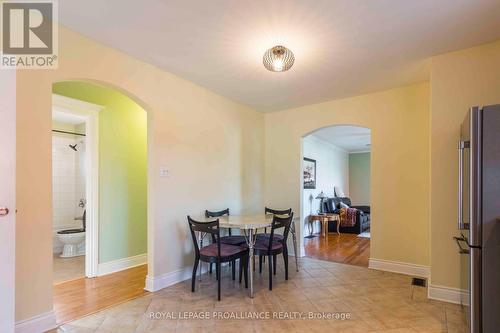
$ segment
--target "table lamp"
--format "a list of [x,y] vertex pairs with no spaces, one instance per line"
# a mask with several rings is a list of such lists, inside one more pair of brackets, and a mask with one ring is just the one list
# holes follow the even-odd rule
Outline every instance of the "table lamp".
[[323,214],[323,200],[328,197],[323,193],[325,192],[321,191],[316,197],[315,199],[319,199],[320,201],[320,208],[318,212],[319,214]]

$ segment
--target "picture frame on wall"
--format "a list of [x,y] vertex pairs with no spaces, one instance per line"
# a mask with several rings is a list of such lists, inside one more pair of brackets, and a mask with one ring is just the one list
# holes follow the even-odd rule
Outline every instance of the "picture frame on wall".
[[316,189],[316,160],[304,157],[303,162],[303,188],[306,189]]

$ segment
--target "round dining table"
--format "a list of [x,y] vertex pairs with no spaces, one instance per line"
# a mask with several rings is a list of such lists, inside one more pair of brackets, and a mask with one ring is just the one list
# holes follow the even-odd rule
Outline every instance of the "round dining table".
[[[224,228],[239,229],[245,237],[249,251],[249,260],[250,270],[249,274],[250,296],[252,299],[254,294],[253,287],[254,255],[254,247],[256,239],[257,230],[260,229],[270,228],[272,224],[273,214],[256,214],[254,215],[228,215],[215,218],[216,217],[193,217],[196,221],[203,222],[210,222],[219,219],[219,228]],[[292,235],[296,265],[296,269],[298,272],[298,258],[297,256],[298,250],[295,225],[296,219],[295,217],[290,227],[290,232]],[[201,248],[203,245],[203,241],[204,235],[200,235],[199,239]],[[200,279],[201,277],[201,264],[200,266]]]

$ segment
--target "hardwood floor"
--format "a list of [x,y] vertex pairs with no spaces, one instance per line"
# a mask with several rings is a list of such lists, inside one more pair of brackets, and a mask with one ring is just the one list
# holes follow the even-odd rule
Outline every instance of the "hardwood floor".
[[305,252],[307,257],[323,260],[354,265],[368,267],[370,243],[370,239],[359,237],[355,234],[344,234],[328,233],[326,237],[319,236],[314,238],[305,238]]
[[144,289],[147,272],[147,265],[143,265],[126,270],[95,278],[83,278],[61,283],[54,286],[54,309],[58,324],[60,324],[80,318],[86,315],[91,314],[117,304],[130,300],[147,293]]

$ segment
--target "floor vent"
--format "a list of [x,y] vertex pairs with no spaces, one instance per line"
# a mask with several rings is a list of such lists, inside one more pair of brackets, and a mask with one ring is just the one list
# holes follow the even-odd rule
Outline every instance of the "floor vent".
[[418,278],[414,277],[412,280],[411,285],[414,286],[426,287],[426,279],[422,278]]

